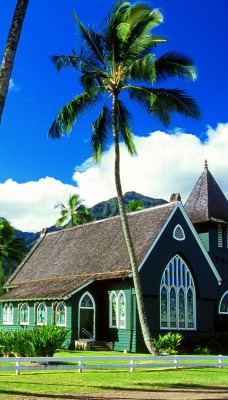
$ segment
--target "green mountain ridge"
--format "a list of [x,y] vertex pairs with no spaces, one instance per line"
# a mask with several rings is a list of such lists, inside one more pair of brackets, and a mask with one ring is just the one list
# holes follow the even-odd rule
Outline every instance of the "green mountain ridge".
[[[91,213],[95,220],[100,220],[114,216],[119,215],[117,196],[108,200],[100,202],[89,209]],[[126,192],[124,196],[124,202],[127,207],[130,200],[142,201],[144,208],[148,208],[167,203],[168,202],[162,199],[157,199],[142,195],[133,191],[131,192]],[[16,236],[21,237],[25,240],[28,250],[32,247],[40,236],[41,232],[35,232],[37,233],[29,232],[25,232],[17,229]],[[47,228],[49,232],[58,230],[60,229],[53,226]]]

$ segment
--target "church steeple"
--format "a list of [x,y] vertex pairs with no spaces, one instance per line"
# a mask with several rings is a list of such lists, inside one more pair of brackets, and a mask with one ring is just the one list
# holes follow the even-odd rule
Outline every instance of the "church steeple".
[[205,222],[209,220],[218,220],[222,222],[228,222],[228,202],[225,196],[209,170],[207,161],[205,159],[204,170],[198,180],[186,202],[184,207],[193,223]]

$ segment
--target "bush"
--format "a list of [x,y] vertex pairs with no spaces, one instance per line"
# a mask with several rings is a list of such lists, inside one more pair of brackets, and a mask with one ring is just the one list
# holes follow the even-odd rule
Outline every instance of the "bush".
[[177,333],[168,332],[168,333],[162,336],[163,335],[159,335],[157,339],[154,339],[154,343],[159,353],[165,353],[171,355],[176,354],[178,353],[177,349],[180,345],[183,339],[183,337],[181,334]]
[[228,353],[228,332],[222,332],[220,333],[212,333],[196,338],[195,343],[195,347],[194,352],[198,354],[220,354],[227,355]]
[[21,330],[12,332],[6,331],[0,331],[0,344],[3,355],[8,355],[13,354],[17,356],[31,356],[35,357],[40,356],[53,356],[57,349],[63,348],[65,342],[69,334],[68,330],[62,327],[58,327],[54,325],[50,325],[48,326],[44,326],[36,327],[32,330]]

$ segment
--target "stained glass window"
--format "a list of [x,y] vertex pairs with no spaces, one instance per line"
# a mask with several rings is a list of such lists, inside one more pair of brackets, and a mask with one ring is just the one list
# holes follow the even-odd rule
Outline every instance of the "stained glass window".
[[176,255],[168,264],[164,271],[161,282],[160,291],[160,325],[161,329],[196,329],[195,306],[195,288],[193,278],[189,269],[185,262],[180,256]]
[[114,291],[111,295],[110,299],[111,317],[110,316],[111,325],[112,327],[116,327],[117,325],[117,297],[115,292]]
[[8,322],[9,324],[13,324],[13,306],[14,305],[10,304],[8,310]]
[[170,328],[176,328],[177,326],[177,317],[176,313],[177,309],[176,298],[176,291],[173,286],[170,291]]
[[110,296],[110,327],[122,328],[122,329],[126,327],[126,299],[125,294],[121,291],[117,296],[116,292],[112,292]]
[[37,308],[37,324],[45,324],[46,322],[46,307],[44,303],[40,303]]
[[126,315],[125,298],[125,294],[124,296],[123,292],[120,292],[118,297],[119,309],[119,327],[121,328],[125,328],[126,322]]
[[168,327],[168,322],[167,318],[168,314],[167,303],[167,288],[164,286],[162,286],[161,291],[161,327],[166,328]]
[[56,325],[65,325],[66,323],[66,314],[65,305],[61,302],[62,303],[58,303],[56,307]]
[[228,292],[226,292],[223,296],[220,302],[219,311],[220,314],[228,314]]
[[193,328],[194,326],[194,322],[193,315],[194,317],[194,312],[193,307],[194,309],[193,297],[193,293],[192,288],[189,288],[187,294],[187,304],[188,310],[187,308],[188,324],[188,328]]
[[184,290],[182,287],[179,291],[179,327],[181,328],[185,328],[185,301]]
[[80,307],[83,308],[93,308],[93,305],[91,297],[87,294],[85,294],[85,295],[81,301],[81,303]]
[[8,306],[9,305],[5,304],[3,310],[3,324],[7,324],[8,322]]
[[27,303],[26,303],[22,304],[22,305],[20,309],[20,324],[22,324],[27,325],[29,320],[29,308]]

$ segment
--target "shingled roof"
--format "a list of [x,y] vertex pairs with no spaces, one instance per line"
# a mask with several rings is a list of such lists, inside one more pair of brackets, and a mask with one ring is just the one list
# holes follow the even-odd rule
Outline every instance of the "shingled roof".
[[219,186],[210,172],[208,168],[207,161],[205,161],[204,170],[193,189],[184,206],[185,209],[193,224],[209,221],[219,221],[228,223],[228,202],[225,196]]
[[[8,280],[4,287],[11,288],[8,292],[1,296],[1,300],[49,299],[66,298],[70,296],[80,288],[87,285],[94,280],[111,279],[127,277],[131,273],[131,268],[119,216],[86,224],[80,226],[43,235],[22,263]],[[128,214],[130,228],[139,266],[176,206],[177,202],[172,202],[164,205]]]

